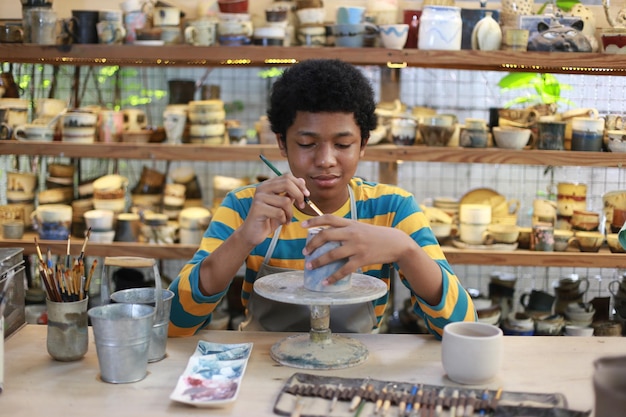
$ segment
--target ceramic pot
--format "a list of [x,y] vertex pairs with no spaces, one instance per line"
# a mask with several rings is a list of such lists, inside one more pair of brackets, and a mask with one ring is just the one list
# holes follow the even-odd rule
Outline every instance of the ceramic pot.
[[472,32],[471,41],[472,49],[479,50],[492,51],[499,50],[502,42],[502,32],[499,24],[493,17],[491,12],[486,12],[485,17],[478,21]]
[[420,20],[418,45],[418,49],[429,50],[461,50],[462,28],[461,8],[450,6],[424,6]]

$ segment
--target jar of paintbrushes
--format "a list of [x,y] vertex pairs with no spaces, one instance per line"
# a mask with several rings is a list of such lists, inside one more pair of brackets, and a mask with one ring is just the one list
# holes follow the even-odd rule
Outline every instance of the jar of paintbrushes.
[[70,250],[72,245],[69,238],[66,255],[54,256],[48,248],[45,259],[35,238],[38,260],[39,273],[47,294],[46,301],[48,318],[47,333],[47,350],[51,357],[56,360],[65,362],[79,360],[86,354],[88,347],[88,288],[98,261],[94,260],[87,274],[85,270],[85,250],[91,230],[87,230],[80,254],[76,257],[72,257]]

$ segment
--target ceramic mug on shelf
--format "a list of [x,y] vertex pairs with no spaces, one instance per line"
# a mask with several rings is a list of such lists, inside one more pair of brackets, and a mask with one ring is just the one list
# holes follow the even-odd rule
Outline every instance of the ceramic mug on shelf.
[[209,46],[214,44],[216,39],[216,22],[208,19],[199,19],[190,22],[188,27],[184,31],[185,42],[192,45],[199,46]]
[[101,21],[97,23],[97,30],[99,43],[104,44],[120,44],[124,41],[126,34],[126,30],[121,22],[110,20],[105,21]]

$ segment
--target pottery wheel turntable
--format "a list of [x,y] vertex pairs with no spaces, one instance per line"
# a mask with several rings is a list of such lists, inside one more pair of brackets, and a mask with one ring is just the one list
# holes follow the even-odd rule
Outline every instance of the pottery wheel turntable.
[[254,290],[263,297],[280,302],[299,305],[309,305],[311,310],[311,329],[309,333],[287,337],[273,345],[270,351],[271,357],[277,362],[287,366],[306,369],[340,369],[354,366],[366,361],[368,354],[367,348],[359,341],[345,336],[332,334],[330,327],[330,306],[354,304],[370,301],[382,297],[387,291],[387,285],[381,280],[364,274],[352,273],[351,289],[340,292],[316,292],[304,288],[304,271],[289,271],[265,276],[254,282]]

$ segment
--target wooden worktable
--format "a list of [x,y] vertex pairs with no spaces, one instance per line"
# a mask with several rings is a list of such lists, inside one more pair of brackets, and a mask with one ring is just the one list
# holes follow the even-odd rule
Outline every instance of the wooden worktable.
[[[269,347],[289,334],[222,331],[207,331],[195,337],[168,340],[167,359],[148,365],[148,376],[141,382],[117,385],[100,381],[95,345],[91,334],[88,354],[78,362],[63,363],[52,360],[46,350],[46,325],[28,325],[5,341],[5,367],[4,390],[0,396],[0,416],[49,417],[84,416],[94,417],[194,415],[227,416],[273,416],[272,406],[285,380],[297,371],[323,375],[360,378],[370,377],[383,380],[442,385],[455,385],[446,378],[440,360],[441,344],[429,335],[353,335],[369,348],[369,357],[365,363],[349,369],[326,371],[299,370],[279,365],[269,357]],[[624,354],[626,350],[626,338],[576,337],[520,337],[506,336],[504,344],[504,365],[498,379],[480,388],[544,393],[559,392],[566,396],[570,409],[592,410],[594,401],[592,384],[593,362],[597,357]],[[254,343],[239,395],[235,402],[222,408],[207,410],[173,402],[168,398],[200,339],[222,343]]]

